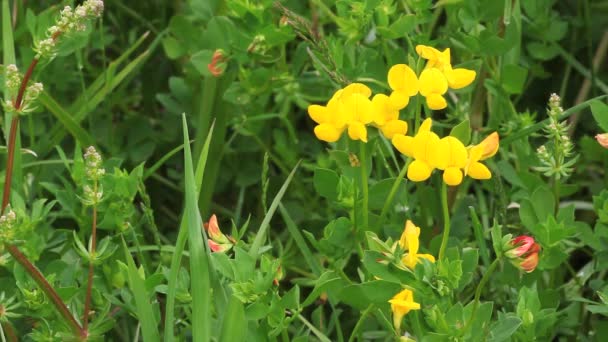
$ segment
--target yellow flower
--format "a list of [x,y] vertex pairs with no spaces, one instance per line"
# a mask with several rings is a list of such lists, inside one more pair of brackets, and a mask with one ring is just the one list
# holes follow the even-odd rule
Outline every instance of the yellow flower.
[[316,105],[310,105],[308,108],[309,117],[318,124],[314,130],[316,137],[320,140],[330,142],[336,142],[340,137],[346,128],[348,130],[348,134],[351,139],[367,142],[367,130],[365,126],[373,121],[373,107],[369,98],[371,95],[371,89],[364,85],[359,83],[353,83],[343,89],[338,90],[332,97],[326,106]]
[[414,302],[413,294],[412,290],[404,289],[402,291],[395,295],[392,299],[388,301],[391,305],[391,309],[393,313],[393,323],[396,330],[400,330],[401,322],[404,316],[412,310],[419,310],[421,304]]
[[431,119],[427,118],[421,125],[417,133],[414,137],[397,134],[393,137],[392,142],[396,149],[403,154],[414,159],[410,164],[408,168],[407,175],[408,179],[416,182],[425,180],[429,178],[437,163],[435,154],[436,146],[439,142],[439,137],[430,130],[432,123]]
[[418,262],[422,258],[426,259],[432,262],[435,262],[435,258],[429,254],[418,254],[419,242],[420,228],[416,226],[409,220],[407,220],[404,230],[399,241],[399,244],[401,248],[409,252],[402,258],[402,262],[409,268],[413,270]]
[[376,94],[372,99],[372,103],[374,110],[373,124],[380,129],[385,138],[392,139],[395,134],[406,134],[408,127],[407,122],[399,120],[399,110],[391,102],[389,97],[384,94]]
[[436,167],[441,170],[444,170],[443,177],[444,182],[448,185],[453,186],[459,185],[462,182],[463,176],[461,169],[464,169],[467,165],[468,160],[467,149],[461,141],[454,137],[449,136],[441,139],[437,145],[435,153],[437,157],[436,159],[438,163]]
[[491,178],[491,171],[483,164],[479,162],[493,156],[497,153],[499,146],[499,136],[497,132],[495,132],[486,137],[480,144],[470,147],[468,150],[468,160],[465,169],[465,175],[471,176],[471,178],[483,180]]
[[435,48],[423,45],[418,45],[416,48],[416,52],[423,58],[428,60],[426,67],[427,69],[432,68],[436,68],[444,74],[450,88],[455,89],[459,89],[467,86],[472,83],[476,76],[476,72],[472,70],[461,68],[453,69],[451,63],[450,49],[448,48],[441,52]]
[[448,81],[442,72],[436,68],[427,68],[421,72],[419,83],[419,93],[425,97],[428,107],[433,110],[439,110],[447,107],[447,103],[443,95],[448,91]]
[[418,79],[414,71],[406,64],[398,64],[390,67],[388,74],[388,83],[391,89],[393,90],[390,96],[390,103],[398,110],[405,108],[408,104],[411,96],[415,96],[418,92]]

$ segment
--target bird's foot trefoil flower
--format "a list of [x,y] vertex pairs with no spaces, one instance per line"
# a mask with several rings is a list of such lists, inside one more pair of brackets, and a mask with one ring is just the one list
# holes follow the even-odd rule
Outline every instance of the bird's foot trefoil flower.
[[233,239],[228,237],[222,233],[219,227],[216,215],[214,214],[210,217],[209,222],[203,224],[208,236],[208,243],[210,248],[212,252],[226,252],[231,249],[234,243]]
[[389,301],[393,315],[393,323],[396,330],[399,330],[400,328],[403,317],[407,314],[412,310],[419,310],[421,306],[414,301],[413,292],[408,289],[404,289],[398,293]]
[[418,254],[419,246],[419,242],[420,228],[414,225],[413,221],[407,220],[405,226],[404,230],[399,241],[399,245],[402,249],[407,251],[407,252],[402,259],[402,263],[409,268],[413,270],[420,261],[420,259],[426,259],[431,262],[435,262],[434,256],[427,254]]

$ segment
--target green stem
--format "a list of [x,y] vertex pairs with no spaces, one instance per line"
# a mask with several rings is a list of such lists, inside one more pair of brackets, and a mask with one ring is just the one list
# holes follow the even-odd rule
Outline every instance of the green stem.
[[366,143],[360,141],[360,154],[361,176],[362,185],[363,205],[362,204],[363,212],[363,227],[365,230],[369,229],[369,198],[368,179],[367,164],[366,147]]
[[360,317],[352,331],[349,339],[348,342],[350,342],[354,341],[357,335],[357,333],[361,325],[364,321],[367,316],[371,311],[374,307],[374,304],[370,304],[363,312]]
[[448,204],[447,197],[447,186],[443,181],[442,183],[441,196],[441,200],[442,208],[444,229],[443,233],[442,240],[438,256],[438,260],[443,260],[449,237],[450,229],[450,221]]
[[393,200],[402,181],[405,177],[408,167],[412,159],[408,159],[402,168],[399,174],[395,180],[392,186],[388,196],[384,204],[381,212],[379,221],[379,225],[383,224],[389,208],[393,204]]
[[462,331],[462,337],[466,334],[469,328],[470,328],[475,317],[476,312],[479,306],[479,302],[481,294],[485,285],[489,279],[491,274],[492,274],[498,265],[501,259],[500,257],[497,257],[492,263],[484,274],[481,280],[476,289],[473,306],[470,317],[464,327]]

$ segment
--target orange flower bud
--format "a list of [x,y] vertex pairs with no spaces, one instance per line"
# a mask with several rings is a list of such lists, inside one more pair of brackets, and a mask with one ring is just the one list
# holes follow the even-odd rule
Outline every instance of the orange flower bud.
[[607,148],[608,148],[608,133],[605,133],[601,134],[597,134],[595,137],[597,141],[602,147]]
[[483,145],[483,151],[482,156],[480,160],[484,160],[493,157],[497,152],[499,148],[499,136],[497,132],[493,132],[484,139],[480,144]]
[[211,62],[207,66],[209,71],[214,77],[218,77],[222,75],[225,69],[226,65],[225,63],[226,59],[225,54],[224,56],[224,51],[220,49],[219,49],[214,52]]

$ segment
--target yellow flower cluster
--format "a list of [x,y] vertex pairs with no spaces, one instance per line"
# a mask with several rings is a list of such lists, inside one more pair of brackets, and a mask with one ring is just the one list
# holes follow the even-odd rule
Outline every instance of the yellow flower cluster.
[[408,126],[406,121],[399,120],[399,109],[391,106],[387,96],[383,94],[377,94],[370,101],[371,89],[363,84],[359,83],[352,83],[344,88],[336,91],[326,106],[312,105],[308,107],[308,112],[311,118],[318,124],[313,131],[319,140],[330,142],[336,142],[346,129],[351,139],[367,142],[367,132],[366,125],[370,124],[378,128],[389,140],[396,134],[406,134]]
[[396,107],[405,107],[409,102],[409,98],[419,93],[424,96],[428,107],[433,110],[439,110],[447,107],[447,103],[443,95],[447,92],[448,88],[459,89],[467,86],[472,83],[476,76],[476,71],[460,68],[453,69],[451,64],[450,49],[448,48],[441,52],[434,48],[422,45],[418,45],[415,50],[422,58],[428,60],[425,68],[417,78],[415,71],[405,64],[399,64],[395,65],[389,70],[388,77],[388,82],[392,92],[390,96],[391,103]]
[[432,120],[427,117],[414,137],[398,134],[393,136],[392,142],[396,149],[403,154],[414,159],[410,164],[407,171],[407,178],[415,182],[427,180],[435,168],[443,171],[443,179],[445,183],[451,186],[459,185],[463,178],[463,173],[475,179],[491,179],[491,171],[480,162],[495,155],[499,147],[499,137],[496,132],[492,133],[479,144],[468,148],[457,138],[450,136],[441,138],[431,130]]
[[388,71],[388,82],[392,91],[390,95],[377,94],[370,100],[372,93],[370,88],[360,83],[353,83],[335,92],[326,105],[310,105],[307,110],[311,118],[318,124],[313,131],[319,140],[330,142],[336,142],[346,129],[351,139],[367,142],[367,125],[375,126],[390,140],[397,134],[406,135],[408,127],[407,122],[399,120],[399,111],[408,105],[411,97],[419,93],[425,97],[429,108],[434,110],[446,108],[447,102],[443,96],[449,88],[458,89],[469,85],[474,79],[476,75],[475,71],[457,68],[453,69],[450,63],[450,52],[449,48],[441,52],[431,47],[419,45],[415,48],[421,58],[428,60],[426,67],[419,76],[406,64],[396,64]]

